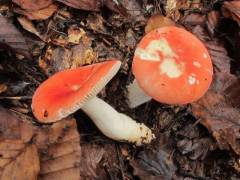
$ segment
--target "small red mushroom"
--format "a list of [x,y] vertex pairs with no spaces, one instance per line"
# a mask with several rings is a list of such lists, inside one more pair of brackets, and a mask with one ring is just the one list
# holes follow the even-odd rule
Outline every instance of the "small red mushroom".
[[32,109],[33,113],[39,122],[45,123],[49,123],[58,121],[81,108],[94,122],[104,135],[115,140],[126,141],[140,145],[143,143],[149,143],[154,137],[154,136],[150,129],[141,123],[137,123],[136,121],[124,114],[118,112],[102,100],[96,97],[96,94],[110,81],[120,68],[121,62],[116,60],[108,61],[92,65],[80,67],[75,69],[67,70],[57,73],[48,79],[39,86],[35,92],[32,99]]
[[197,100],[205,94],[211,84],[213,72],[212,62],[207,50],[202,42],[189,32],[183,29],[172,26],[165,27],[154,30],[144,36],[138,45],[135,52],[132,67],[133,73],[135,76],[137,83],[143,91],[154,99],[162,103],[173,104],[186,104]]

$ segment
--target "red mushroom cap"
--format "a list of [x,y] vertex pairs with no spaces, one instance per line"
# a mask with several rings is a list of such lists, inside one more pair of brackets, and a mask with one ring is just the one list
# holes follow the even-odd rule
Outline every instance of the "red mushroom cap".
[[116,60],[112,60],[104,62],[87,66],[80,67],[75,69],[67,70],[59,72],[52,76],[40,85],[35,92],[32,99],[32,109],[33,113],[37,119],[41,122],[49,123],[54,122],[63,118],[76,111],[83,106],[84,103],[90,98],[98,93],[112,78],[116,74],[120,67],[121,62]]
[[212,80],[213,69],[211,60],[207,50],[201,41],[189,32],[183,29],[172,26],[157,29],[152,31],[143,37],[141,41],[138,45],[134,56],[132,68],[133,68],[133,73],[140,87],[151,97],[160,102],[170,104],[184,104],[192,102],[202,97],[209,87]]

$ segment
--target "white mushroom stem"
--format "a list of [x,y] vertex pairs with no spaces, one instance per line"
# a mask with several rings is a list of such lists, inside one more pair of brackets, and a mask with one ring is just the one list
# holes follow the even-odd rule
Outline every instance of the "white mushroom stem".
[[134,108],[138,106],[151,100],[152,98],[144,92],[138,84],[135,78],[134,81],[127,87],[128,91],[128,104],[130,108]]
[[151,130],[146,126],[142,123],[139,123],[134,120],[125,114],[119,113],[113,108],[108,104],[102,100],[96,97],[93,97],[87,101],[81,109],[90,117],[103,134],[112,139],[120,141],[127,141],[132,143],[136,143],[136,145],[141,145],[145,143],[150,143],[153,138],[155,138],[155,137]]

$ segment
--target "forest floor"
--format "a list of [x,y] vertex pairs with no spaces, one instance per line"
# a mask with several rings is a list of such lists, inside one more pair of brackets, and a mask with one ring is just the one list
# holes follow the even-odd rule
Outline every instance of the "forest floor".
[[[0,143],[0,173],[1,179],[72,179],[137,179],[148,180],[171,179],[198,180],[213,179],[240,179],[240,110],[240,27],[240,1],[205,0],[164,0],[160,1],[148,0],[14,0],[0,0],[0,7]],[[202,41],[209,51],[214,67],[213,83],[207,93],[199,101],[183,106],[174,106],[163,104],[152,100],[134,109],[129,109],[127,87],[134,79],[131,69],[132,60],[136,46],[143,36],[152,29],[173,25],[189,30]],[[42,82],[55,73],[62,70],[105,61],[112,58],[121,60],[122,64],[120,71],[98,95],[118,110],[151,127],[157,138],[149,144],[140,147],[127,143],[114,141],[104,136],[84,113],[80,110],[62,121],[45,125],[37,122],[31,111],[31,98],[35,90]]]

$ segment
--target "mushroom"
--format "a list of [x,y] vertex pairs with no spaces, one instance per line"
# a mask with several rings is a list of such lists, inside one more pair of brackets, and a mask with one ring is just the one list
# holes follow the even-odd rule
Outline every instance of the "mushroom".
[[102,100],[95,95],[110,81],[120,68],[121,62],[116,60],[110,60],[105,62],[81,67],[75,69],[67,70],[59,72],[52,76],[40,85],[35,92],[32,98],[32,109],[33,113],[39,122],[46,123],[50,123],[58,121],[81,108],[93,121],[103,134],[112,139],[120,141],[126,141],[140,145],[144,143],[149,143],[155,137],[149,128],[142,123],[138,123],[127,115],[118,112]]
[[213,72],[212,62],[207,50],[201,41],[192,34],[184,29],[172,26],[167,27],[158,28],[145,35],[138,45],[135,52],[132,67],[133,73],[136,79],[128,89],[129,91],[130,107],[135,107],[144,102],[144,98],[148,99],[152,98],[162,103],[180,105],[190,103],[197,100],[205,94],[211,84]]

